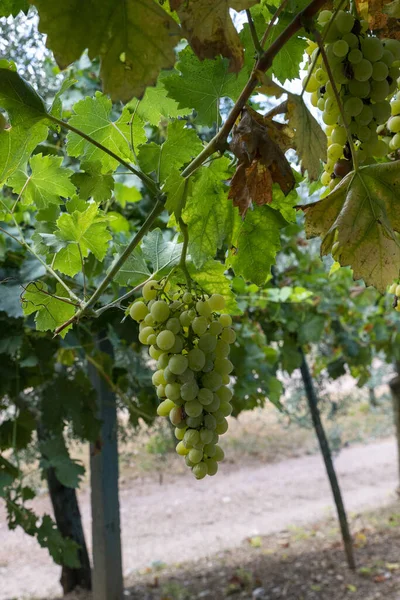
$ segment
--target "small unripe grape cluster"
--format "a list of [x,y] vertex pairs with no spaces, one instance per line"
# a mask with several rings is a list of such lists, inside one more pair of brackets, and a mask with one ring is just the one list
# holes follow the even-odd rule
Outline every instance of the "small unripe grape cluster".
[[[393,97],[390,104],[391,114],[386,124],[379,127],[378,131],[384,138],[387,142],[389,147],[389,152],[395,152],[400,149],[400,91],[398,91]],[[397,82],[398,88],[400,83],[400,78]]]
[[[378,127],[387,122],[391,114],[391,107],[388,100],[396,90],[400,61],[400,41],[392,39],[383,40],[367,34],[368,22],[358,20],[348,12],[339,10],[332,23],[332,12],[324,9],[319,15],[318,20],[323,29],[326,56],[337,88],[359,164],[363,164],[373,157],[385,157],[390,151],[389,144],[390,138],[379,135]],[[327,160],[321,180],[322,184],[333,189],[341,178],[348,174],[352,169],[352,158],[346,130],[326,67],[316,45],[310,45],[311,64],[316,61],[315,68],[306,87],[306,91],[311,92],[311,103],[322,111],[322,119],[325,124],[328,141]]]
[[176,452],[185,457],[186,463],[198,480],[208,475],[215,475],[218,469],[218,462],[224,459],[224,452],[218,444],[219,436],[228,430],[227,417],[232,413],[230,379],[233,365],[229,359],[230,345],[237,340],[230,315],[220,313],[225,307],[224,297],[219,294],[208,295],[182,290],[169,297],[158,282],[150,281],[143,286],[143,297],[130,306],[130,316],[139,323],[139,341],[149,347],[149,354],[158,364],[152,378],[160,401],[157,411],[159,416],[168,417],[175,428],[175,435],[178,441]]

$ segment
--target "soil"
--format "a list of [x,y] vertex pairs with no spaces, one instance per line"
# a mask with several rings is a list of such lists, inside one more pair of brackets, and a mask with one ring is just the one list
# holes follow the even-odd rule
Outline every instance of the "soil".
[[[202,597],[217,600],[225,597],[231,576],[239,598],[251,598],[255,587],[266,588],[265,598],[309,599],[314,598],[341,600],[348,597],[368,599],[378,597],[364,593],[356,597],[355,592],[342,586],[348,583],[362,589],[363,579],[355,585],[351,578],[335,583],[335,592],[331,589],[337,575],[343,574],[343,555],[338,547],[320,547],[307,543],[300,553],[289,548],[286,557],[265,554],[248,544],[236,557],[235,550],[245,539],[271,534],[280,534],[269,539],[281,539],[292,526],[302,527],[334,514],[331,496],[321,457],[317,454],[265,465],[222,465],[217,477],[198,482],[188,474],[176,476],[166,472],[161,486],[155,482],[137,479],[126,484],[121,491],[121,514],[124,572],[127,581],[137,580],[137,569],[152,569],[150,576],[154,584],[154,569],[164,564],[171,565],[195,560],[194,566],[179,568],[178,591],[166,596],[160,587],[148,588],[146,582],[141,589],[131,591],[135,599],[170,598],[180,600]],[[344,449],[335,461],[348,511],[352,513],[392,504],[396,499],[395,489],[398,483],[396,447],[393,438],[376,443]],[[8,532],[4,513],[0,513],[0,600],[15,598],[52,597],[60,593],[59,568],[53,564],[46,551],[39,548],[36,541],[20,531]],[[400,533],[390,530],[390,540],[376,537],[378,555],[389,564],[398,561],[400,546]],[[90,542],[90,515],[89,496],[87,491],[80,494],[80,503],[87,538]],[[387,568],[389,575],[376,590],[392,600],[400,599],[400,589],[391,597],[387,591],[394,581],[398,585],[397,573]],[[251,583],[237,581],[236,569],[251,570]],[[33,505],[39,513],[51,510],[46,496]],[[362,562],[373,560],[374,543],[363,550]],[[182,595],[179,586],[190,591],[191,596]],[[219,559],[228,564],[222,574]],[[321,591],[326,585],[330,595],[326,595]],[[311,585],[320,586],[321,590],[309,589]],[[250,576],[243,574],[237,577],[248,580]],[[214,556],[223,551],[222,559]],[[196,595],[208,590],[208,595]],[[314,581],[316,574],[323,579]],[[257,563],[256,556],[265,562]],[[306,585],[307,595],[302,591]]]

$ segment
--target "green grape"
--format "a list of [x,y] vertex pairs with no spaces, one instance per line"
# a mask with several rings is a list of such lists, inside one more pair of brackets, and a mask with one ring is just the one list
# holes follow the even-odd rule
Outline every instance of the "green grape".
[[220,294],[212,294],[210,298],[208,299],[208,303],[214,313],[216,311],[218,312],[224,309],[225,307],[225,298]]
[[390,106],[391,110],[391,115],[394,116],[400,115],[400,100],[396,99],[394,101],[393,99]]
[[321,181],[322,185],[327,186],[328,186],[331,181],[331,177],[329,173],[328,172],[324,172],[321,177]]
[[320,98],[319,98],[317,103],[317,107],[320,111],[324,111],[325,105],[325,99],[326,98],[322,97]]
[[383,57],[384,47],[380,39],[375,37],[367,37],[361,40],[361,47],[364,57],[369,61],[373,62],[378,61]]
[[339,144],[332,144],[328,147],[327,152],[327,156],[329,160],[335,161],[341,157],[343,153],[343,146]]
[[388,67],[384,62],[378,61],[373,64],[373,69],[372,78],[376,81],[381,81],[385,80],[388,75],[389,71]]
[[183,419],[182,408],[177,406],[172,409],[169,414],[169,418],[172,425],[176,426],[180,423],[181,423]]
[[388,121],[387,126],[390,132],[396,133],[400,132],[400,116],[392,116]]
[[168,398],[173,401],[176,401],[180,399],[180,384],[176,383],[168,383],[165,387],[165,391],[167,398]]
[[336,41],[340,36],[339,30],[338,29],[334,21],[330,26],[329,29],[324,30],[323,34],[326,42],[329,43]]
[[[174,346],[175,340],[175,336],[171,331],[167,330],[162,330],[157,336],[157,345],[160,349],[165,351],[169,350]],[[140,335],[139,338],[140,340]]]
[[170,399],[166,399],[160,403],[157,409],[157,413],[158,415],[163,417],[167,417],[172,409],[176,407],[176,405]]
[[202,479],[206,476],[208,472],[208,468],[205,462],[198,462],[200,463],[194,465],[192,469],[192,471],[197,480],[201,480]]
[[186,432],[186,428],[181,428],[180,430],[177,426],[174,431],[174,434],[177,440],[182,441]]
[[382,102],[388,97],[389,93],[389,85],[387,81],[379,81],[381,82],[372,81],[371,86],[370,99],[375,102]]
[[216,421],[217,425],[224,422],[225,417],[224,416],[220,410],[220,408],[216,411],[215,411],[212,413]]
[[198,393],[198,400],[204,405],[209,405],[213,400],[214,396],[212,391],[207,388],[201,388]]
[[194,462],[193,464],[191,460],[190,462],[189,455],[187,455],[183,458],[185,458],[185,464],[189,467],[191,468],[194,467]]
[[185,434],[183,438],[183,444],[184,444],[186,448],[192,448],[198,444],[200,440],[200,434],[197,430],[193,429],[187,429]]
[[196,302],[196,310],[198,314],[207,318],[211,317],[211,313],[212,313],[211,307],[208,301],[202,301],[200,300]]
[[188,455],[189,453],[189,449],[187,449],[184,445],[182,441],[181,441],[177,444],[176,449],[176,451],[179,455],[184,456]]
[[156,334],[152,334],[148,336],[147,341],[147,345],[150,345],[155,346],[156,344],[157,338]]
[[223,327],[219,321],[214,321],[210,324],[209,329],[209,333],[214,336],[219,336],[222,331]]
[[151,309],[151,313],[154,319],[157,323],[161,323],[167,320],[169,316],[170,312],[169,306],[165,301],[161,301],[157,300],[152,304]]
[[189,311],[183,311],[180,316],[179,318],[180,322],[183,327],[189,327],[193,319],[192,320],[191,315]]
[[400,43],[398,40],[394,39],[385,39],[384,41],[383,39],[384,48],[392,53],[394,60],[399,61],[400,59]]
[[391,140],[389,145],[391,150],[398,150],[400,147],[400,133],[396,133]]
[[317,107],[318,101],[319,100],[318,95],[315,91],[312,95],[311,93],[311,102],[314,107]]
[[217,357],[226,357],[228,356],[230,352],[230,348],[229,343],[228,343],[221,339],[220,338],[217,342],[216,346],[215,351]]
[[228,423],[226,419],[224,419],[224,421],[220,423],[217,424],[215,430],[218,434],[222,435],[222,434],[226,433],[229,427]]
[[382,56],[381,61],[385,63],[388,67],[391,67],[394,61],[394,57],[392,53],[387,49],[385,47],[385,49]]
[[149,349],[149,354],[154,360],[158,360],[162,354],[163,354],[161,350],[154,345],[151,345]]
[[324,85],[327,81],[328,80],[328,76],[326,72],[322,68],[318,68],[317,70],[316,68],[314,75],[320,85]]
[[353,68],[354,74],[354,78],[358,81],[363,82],[368,80],[371,78],[373,69],[371,62],[367,59],[363,58],[359,63],[354,65]]
[[329,10],[322,10],[318,15],[318,16],[317,20],[320,25],[323,26],[329,22],[332,16],[332,12]]
[[155,299],[157,295],[157,290],[160,287],[158,283],[154,281],[148,281],[143,287],[142,293],[143,297],[146,301],[149,301]]
[[233,395],[231,389],[225,386],[222,386],[217,392],[218,397],[220,398],[222,402],[229,402],[231,399]]
[[207,411],[213,413],[218,410],[220,405],[221,401],[219,397],[216,393],[214,393],[212,402],[208,405],[207,406]]
[[193,297],[191,293],[189,292],[185,292],[183,295],[182,299],[185,304],[188,305],[192,304],[193,302]]
[[236,340],[236,335],[235,331],[231,328],[225,328],[222,333],[220,337],[221,340],[229,344],[233,344]]
[[[195,380],[193,380],[183,384],[180,391],[182,399],[186,401],[190,401],[194,400],[197,396],[199,389],[197,384]],[[198,416],[196,415],[192,415],[188,413],[190,417],[191,416]],[[200,402],[198,404],[201,406]]]
[[211,371],[203,376],[202,381],[204,386],[212,391],[217,391],[222,384],[222,378],[220,374],[215,371]]
[[391,110],[390,105],[386,100],[382,102],[378,102],[372,105],[371,106],[375,120],[376,120],[377,124],[381,124],[385,123],[390,117]]
[[130,308],[130,315],[132,319],[138,322],[139,322],[145,319],[149,312],[147,307],[145,303],[141,301],[136,301]]
[[179,319],[175,317],[171,317],[173,318],[169,318],[165,326],[168,330],[172,331],[175,335],[179,333],[181,329],[181,325]]
[[347,42],[342,39],[334,42],[333,47],[333,51],[334,55],[340,58],[342,58],[346,56],[349,50],[349,46],[348,46]]
[[221,462],[225,457],[224,451],[222,449],[219,445],[216,445],[216,451],[214,457],[214,458],[217,462]]
[[212,414],[207,414],[204,418],[204,425],[207,429],[214,430],[215,430],[217,424],[215,419]]
[[154,326],[155,324],[155,323],[154,319],[150,313],[148,313],[145,318],[144,321],[145,324],[149,326]]
[[216,453],[216,444],[212,443],[209,443],[205,445],[203,451],[205,456],[212,457],[214,457]]
[[193,428],[197,428],[202,425],[203,425],[203,414],[197,417],[189,417],[189,415],[186,419],[186,423],[188,426],[189,427]]
[[231,404],[228,402],[221,402],[219,409],[219,411],[224,415],[222,416],[227,417],[231,415],[232,413],[233,408]]
[[194,348],[188,352],[188,362],[189,368],[195,371],[201,371],[204,366],[206,361],[206,357],[203,351],[198,348]]
[[[319,89],[320,85],[318,81],[315,77],[313,74],[308,80],[305,90],[310,93],[315,92]],[[302,82],[304,87],[307,80],[307,77],[305,77]]]
[[[190,417],[197,417],[201,415],[203,410],[203,407],[201,403],[197,400],[192,399],[194,400],[186,401],[184,407],[186,414]],[[183,385],[187,385],[189,384],[185,384]]]
[[347,136],[346,129],[343,127],[338,126],[333,129],[331,136],[331,139],[332,143],[338,144],[342,146],[346,143],[347,140]]
[[[351,96],[344,102],[344,110],[347,115],[351,117],[354,117],[360,114],[364,106],[362,101],[360,98]],[[328,157],[329,155],[329,147],[328,149]],[[341,152],[340,156],[336,157],[338,158],[341,156],[342,152]]]
[[166,367],[164,370],[164,378],[167,384],[168,383],[175,383],[176,381],[176,375],[170,371],[169,367]]
[[347,43],[350,49],[357,48],[359,43],[358,37],[353,33],[350,32],[343,35],[343,41],[344,39]]
[[221,314],[219,318],[219,321],[224,328],[227,327],[229,327],[232,323],[232,319],[230,315],[226,314]]
[[166,396],[165,391],[165,387],[163,384],[159,384],[156,389],[156,393],[159,398],[165,398]]
[[161,354],[157,362],[157,367],[160,369],[164,369],[168,366],[169,360],[170,358],[168,353],[165,352]]
[[215,349],[217,344],[217,340],[216,336],[214,336],[208,333],[207,333],[199,337],[198,345],[199,349],[206,353],[213,352]]
[[222,381],[223,385],[228,385],[230,382],[230,376],[227,374],[223,374],[222,377]]
[[214,460],[210,458],[208,458],[204,461],[207,467],[207,473],[209,476],[213,476],[217,473],[218,469],[218,463]]
[[148,337],[153,334],[154,334],[154,329],[151,327],[144,327],[140,333],[139,334],[139,341],[144,344],[147,344]]
[[373,109],[368,105],[363,105],[363,107],[360,113],[355,118],[356,122],[360,125],[368,125],[372,120],[374,115],[373,114]]
[[195,377],[194,373],[189,367],[186,371],[179,376],[179,379],[181,383],[186,383],[194,381]]
[[349,34],[353,28],[355,20],[354,16],[347,12],[343,10],[339,10],[336,15],[335,24],[340,34]]
[[198,317],[196,317],[193,321],[191,325],[193,330],[195,334],[199,335],[203,335],[207,330],[208,326],[208,321],[206,317],[202,316]]
[[205,445],[211,443],[211,442],[213,438],[213,432],[207,429],[203,428],[200,432],[200,441]]
[[332,113],[327,113],[325,110],[322,114],[322,118],[323,122],[327,125],[335,125],[337,122],[338,114],[331,112]]
[[185,341],[183,340],[185,339],[178,335],[175,337],[175,341],[174,344],[170,350],[171,353],[175,354],[179,354],[182,352],[184,345]]
[[363,81],[351,80],[348,85],[348,89],[350,94],[357,97],[362,98],[367,98],[369,95],[371,87],[369,81]]
[[360,63],[363,58],[363,55],[361,51],[357,48],[353,48],[349,53],[347,58],[349,62],[353,65]]
[[225,358],[217,358],[214,363],[214,367],[215,371],[216,371],[222,375],[228,374],[232,372],[233,369],[233,365],[231,361]]
[[203,456],[203,452],[204,451],[193,448],[189,451],[188,457],[189,455],[189,460],[194,464],[200,463],[201,460],[202,462]]
[[358,138],[361,142],[365,142],[369,140],[371,135],[371,132],[368,126],[364,125],[359,125],[357,134]]
[[164,372],[162,369],[158,369],[160,370],[155,371],[152,376],[152,381],[153,385],[157,386],[161,384],[165,385],[166,383],[166,381],[164,377]]

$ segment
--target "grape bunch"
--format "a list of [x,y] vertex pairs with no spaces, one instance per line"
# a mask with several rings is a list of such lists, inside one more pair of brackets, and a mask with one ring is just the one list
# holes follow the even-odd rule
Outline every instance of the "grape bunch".
[[[395,92],[400,71],[400,41],[391,39],[381,40],[367,32],[368,26],[367,22],[358,20],[347,11],[339,10],[333,21],[331,11],[323,10],[320,14],[318,20],[323,29],[327,59],[337,88],[359,164],[363,164],[373,157],[384,157],[390,152],[387,136],[379,135],[379,127],[387,122],[391,115],[391,106],[388,99]],[[339,180],[352,170],[352,157],[346,130],[324,62],[318,52],[318,46],[310,46],[311,64],[315,61],[315,68],[306,85],[306,91],[311,92],[311,103],[322,111],[322,119],[325,124],[328,141],[327,160],[321,180],[322,184],[333,189]]]
[[397,282],[395,282],[389,287],[388,292],[390,294],[394,294],[395,299],[394,300],[393,307],[394,307],[396,311],[400,312],[400,301],[399,303],[400,295],[400,284]]
[[236,335],[231,326],[232,320],[229,314],[219,314],[225,308],[225,300],[221,294],[206,295],[201,293],[181,290],[170,297],[159,282],[149,281],[143,287],[143,297],[130,306],[130,316],[139,323],[139,341],[149,347],[149,354],[157,363],[157,369],[153,375],[152,380],[161,401],[157,410],[159,416],[168,417],[175,428],[175,435],[178,441],[176,452],[185,457],[186,463],[198,480],[208,475],[215,475],[218,469],[218,462],[224,459],[224,452],[218,444],[219,436],[228,430],[227,417],[232,413],[231,401],[232,395],[229,385],[233,365],[229,359],[230,345],[235,342]]
[[[378,133],[383,136],[387,143],[391,152],[395,152],[400,149],[400,91],[398,91],[393,97],[390,104],[391,115],[386,124],[382,125],[378,128]],[[400,83],[398,79],[398,87]]]

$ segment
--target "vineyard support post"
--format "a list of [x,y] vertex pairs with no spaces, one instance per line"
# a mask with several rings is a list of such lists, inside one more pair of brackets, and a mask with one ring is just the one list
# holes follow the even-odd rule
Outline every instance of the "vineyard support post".
[[389,384],[392,396],[393,401],[393,405],[394,421],[396,432],[396,437],[398,456],[398,464],[399,484],[398,488],[400,491],[400,364],[398,364],[397,367],[399,374],[390,381]]
[[321,419],[318,407],[318,400],[307,361],[304,353],[301,349],[302,361],[300,368],[309,407],[314,427],[318,440],[325,465],[336,507],[346,556],[348,565],[350,569],[355,569],[355,563],[352,538],[350,532],[343,500],[339,484],[334,467],[328,441],[326,435]]
[[[123,582],[118,480],[118,456],[116,396],[92,364],[89,364],[89,373],[92,384],[97,393],[98,415],[102,423],[98,443],[91,445],[90,452],[92,525],[93,561],[93,597],[97,600],[123,600]],[[98,350],[112,356],[112,346],[103,333],[99,338],[97,345]]]

